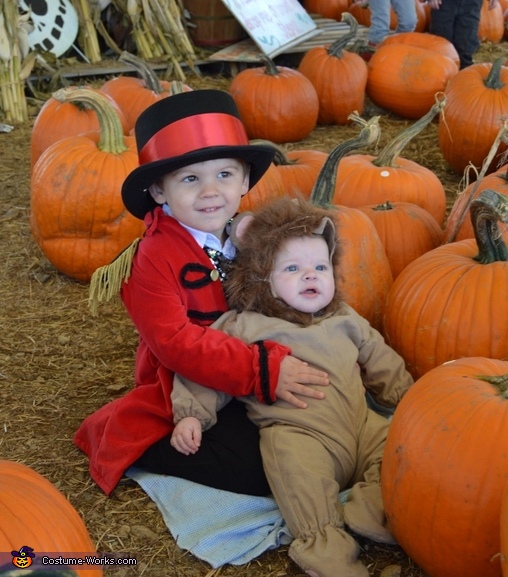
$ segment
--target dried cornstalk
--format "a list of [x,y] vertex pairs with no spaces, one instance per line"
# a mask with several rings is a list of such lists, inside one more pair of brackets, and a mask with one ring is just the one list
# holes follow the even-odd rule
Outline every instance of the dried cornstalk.
[[28,54],[27,31],[22,27],[27,17],[18,13],[18,3],[11,0],[0,0],[0,83],[1,107],[6,121],[16,124],[28,121],[28,110],[25,92],[25,81],[27,74],[26,67],[23,67],[23,58]]
[[[79,25],[79,35],[80,43],[83,49],[85,57],[92,63],[96,63],[102,60],[100,48],[97,33],[92,16],[91,7],[88,0],[71,0],[72,3],[78,15]],[[90,1],[94,4],[94,0]]]

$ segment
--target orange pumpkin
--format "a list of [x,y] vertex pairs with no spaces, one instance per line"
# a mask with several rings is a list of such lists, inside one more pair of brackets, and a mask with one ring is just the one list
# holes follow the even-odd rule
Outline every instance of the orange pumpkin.
[[504,308],[508,278],[508,250],[505,243],[508,238],[508,231],[501,235],[497,223],[497,218],[508,223],[508,198],[488,188],[471,203],[471,213],[476,239],[467,239],[439,246],[416,259],[403,270],[393,284],[389,294],[384,323],[384,334],[388,342],[404,359],[408,369],[415,379],[420,377],[435,367],[453,359],[470,356],[483,356],[501,359],[508,358],[508,325]]
[[[503,65],[505,59],[499,58],[493,63],[478,63],[463,69],[452,78],[445,89],[447,101],[444,118],[440,120],[438,132],[438,145],[445,159],[455,172],[461,174],[470,163],[479,168],[489,153],[508,110],[508,68]],[[508,148],[504,143],[499,146],[498,152],[487,172],[496,171],[500,156]]]
[[[2,489],[2,498],[0,504],[0,550],[4,552],[18,551],[23,546],[30,547],[35,555],[31,568],[41,568],[37,562],[43,554],[64,554],[68,557],[72,557],[72,553],[77,553],[76,557],[87,555],[96,556],[96,548],[92,542],[84,522],[74,507],[52,483],[34,470],[20,463],[0,459],[0,485]],[[99,577],[104,574],[101,568],[87,565],[85,569],[76,564],[70,567],[81,577]],[[22,574],[21,570],[15,574]]]
[[481,8],[480,19],[478,30],[478,35],[480,42],[485,42],[500,43],[503,38],[505,30],[504,25],[504,20],[503,9],[499,1],[494,6],[490,7],[488,1],[484,1]]
[[434,50],[408,44],[401,45],[389,43],[379,46],[368,63],[368,80],[366,88],[367,94],[373,103],[404,118],[417,119],[428,113],[434,103],[436,94],[443,91],[449,82],[459,71],[457,64],[453,60]]
[[503,577],[508,577],[508,482],[506,482],[501,501],[500,526],[500,554],[502,573]]
[[365,89],[367,81],[367,66],[365,61],[357,54],[344,49],[350,41],[356,37],[358,26],[357,22],[350,13],[344,12],[341,19],[350,25],[350,32],[346,34],[329,47],[319,46],[311,48],[306,52],[297,69],[310,80],[316,89],[319,101],[319,107],[318,124],[350,124],[349,115],[355,112],[362,113],[364,108],[365,100]]
[[236,75],[230,84],[229,91],[237,106],[248,135],[252,139],[267,139],[276,143],[293,142],[301,140],[310,134],[316,125],[319,109],[319,103],[315,88],[307,77],[296,70],[286,67],[275,65],[271,59],[265,57],[266,65],[262,67],[247,68]]
[[379,132],[378,117],[374,117],[367,123],[355,115],[352,120],[363,126],[358,137],[342,142],[332,150],[321,170],[310,197],[310,203],[332,211],[337,230],[337,241],[341,251],[337,286],[345,301],[370,322],[374,328],[381,330],[388,294],[393,282],[390,266],[383,245],[371,220],[358,209],[332,204],[332,199],[338,165],[349,152],[370,144],[377,139]]
[[326,18],[334,19],[339,21],[343,13],[348,9],[350,2],[349,0],[303,0],[303,6],[309,14],[318,14]]
[[469,238],[474,238],[474,232],[471,220],[469,217],[468,208],[472,199],[477,198],[482,191],[486,189],[492,189],[501,194],[508,195],[508,163],[495,172],[485,176],[480,180],[468,184],[462,192],[458,195],[453,204],[449,213],[444,231],[444,235],[443,242],[452,242]]
[[[30,149],[32,169],[41,154],[52,144],[63,138],[70,136],[76,136],[87,132],[99,130],[99,120],[94,109],[80,102],[61,102],[51,96],[44,104],[37,115],[31,132]],[[121,122],[123,133],[128,134],[130,129],[125,116],[123,112],[111,96],[106,96],[115,110]],[[89,90],[99,91],[99,89],[88,87]]]
[[443,185],[433,171],[413,161],[400,156],[403,149],[416,135],[422,131],[445,106],[445,99],[440,98],[426,115],[403,130],[376,156],[358,153],[349,155],[341,160],[338,169],[333,199],[333,203],[354,207],[358,207],[373,204],[381,204],[388,199],[393,202],[409,202],[419,205],[433,215],[439,224],[443,223],[446,211],[446,194]]
[[249,190],[247,194],[242,197],[239,208],[239,212],[250,211],[255,210],[271,199],[276,198],[285,194],[285,190],[282,178],[276,166],[272,163],[261,179],[257,183],[254,187]]
[[114,99],[125,115],[129,132],[132,130],[139,115],[149,106],[159,100],[180,92],[193,90],[192,88],[181,81],[172,81],[160,80],[150,66],[143,60],[127,52],[122,52],[118,60],[133,66],[140,77],[120,76],[107,81],[100,87],[101,91]]
[[292,197],[301,196],[308,198],[312,191],[320,171],[328,157],[328,153],[322,151],[310,149],[308,150],[302,149],[288,150],[275,146],[276,150],[275,156],[273,162],[282,178],[284,189],[286,194]]
[[32,171],[30,224],[33,237],[48,260],[61,272],[74,279],[88,282],[96,269],[108,263],[129,244],[144,232],[144,223],[131,215],[123,205],[120,192],[124,179],[139,164],[134,136],[124,136],[119,120],[105,95],[87,89],[63,90],[54,97],[75,101],[80,100],[94,107],[99,118],[101,131],[62,139],[49,147],[41,156]]
[[374,225],[385,249],[394,281],[406,266],[420,256],[440,245],[443,237],[443,230],[434,217],[426,210],[415,204],[407,202],[387,202],[382,204],[357,207],[367,215]]
[[382,46],[394,44],[404,46],[409,45],[433,51],[448,57],[456,63],[458,69],[460,65],[460,59],[457,51],[454,45],[448,40],[440,36],[428,33],[416,32],[400,33],[386,37],[378,46]]
[[503,493],[508,475],[508,453],[505,449],[505,440],[508,435],[508,405],[506,398],[508,387],[508,362],[482,357],[471,357],[453,361],[435,368],[420,378],[402,398],[393,416],[387,438],[381,470],[381,487],[386,514],[392,532],[409,557],[428,575],[434,577],[501,577],[500,542],[500,513]]

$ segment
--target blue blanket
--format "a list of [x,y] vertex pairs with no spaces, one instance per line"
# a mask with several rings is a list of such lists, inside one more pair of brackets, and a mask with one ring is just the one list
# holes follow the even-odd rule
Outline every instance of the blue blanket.
[[[153,474],[131,467],[125,475],[136,481],[160,509],[166,524],[178,546],[210,564],[214,569],[226,564],[239,565],[247,563],[264,552],[292,542],[292,536],[273,498],[269,497],[255,497],[218,490],[178,478]],[[348,491],[339,494],[341,499],[345,503]]]

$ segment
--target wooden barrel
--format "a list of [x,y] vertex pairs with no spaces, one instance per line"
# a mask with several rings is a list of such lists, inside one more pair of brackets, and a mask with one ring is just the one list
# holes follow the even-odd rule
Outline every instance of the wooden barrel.
[[224,46],[233,44],[247,37],[246,32],[234,16],[222,2],[221,0],[184,0],[183,4],[189,15],[188,26],[189,34],[195,45],[205,47]]

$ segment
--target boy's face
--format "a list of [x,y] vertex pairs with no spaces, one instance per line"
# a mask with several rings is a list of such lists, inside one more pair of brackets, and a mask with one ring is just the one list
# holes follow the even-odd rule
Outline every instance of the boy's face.
[[167,203],[174,218],[185,225],[195,229],[213,234],[222,241],[226,224],[237,212],[242,197],[249,189],[249,171],[247,165],[238,159],[220,159],[196,163],[177,170],[164,176],[160,183],[161,192],[153,194],[154,200],[160,204]]
[[315,313],[327,306],[333,298],[335,290],[335,280],[327,243],[322,237],[303,237],[289,239],[283,243],[276,255],[272,273],[270,279],[273,294],[298,311],[309,313]]

